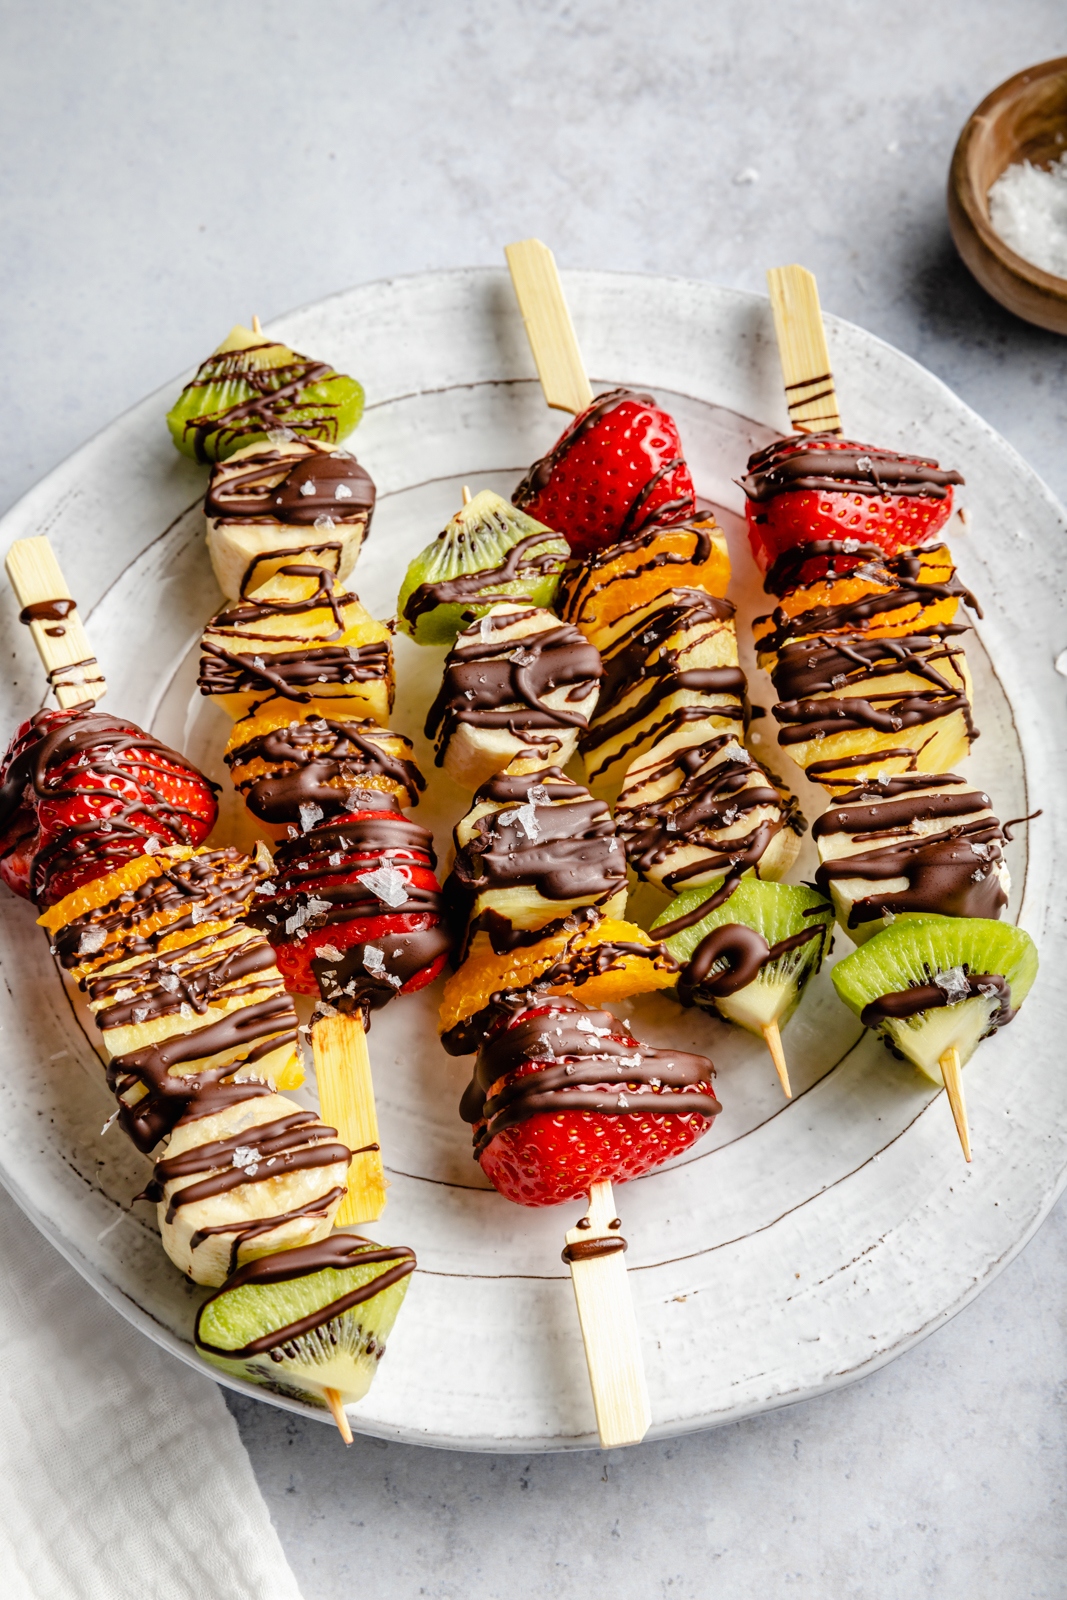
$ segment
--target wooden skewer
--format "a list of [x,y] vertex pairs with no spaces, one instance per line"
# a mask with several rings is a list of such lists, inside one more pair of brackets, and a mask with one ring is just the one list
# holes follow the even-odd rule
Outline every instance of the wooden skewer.
[[252,332],[257,335],[261,334],[262,331],[259,317],[255,314],[253,314],[251,321]]
[[346,1446],[351,1446],[353,1442],[353,1436],[339,1391],[333,1388],[324,1386],[323,1392],[335,1423]]
[[972,1157],[967,1114],[962,1081],[962,1074],[958,1049],[951,1046],[940,1058],[939,1064],[956,1128],[966,1161],[970,1164]]
[[609,1180],[592,1184],[587,1214],[567,1234],[563,1258],[570,1268],[584,1344],[601,1446],[606,1449],[636,1444],[647,1434],[651,1416],[637,1326],[623,1255],[625,1248]]
[[52,690],[61,709],[97,703],[106,693],[106,684],[49,540],[45,536],[17,540],[8,550],[5,567],[22,610],[20,620],[28,624]]
[[469,504],[472,498],[471,492],[468,486],[465,483],[462,487],[462,501],[464,505]]
[[322,1120],[337,1129],[340,1140],[354,1152],[348,1175],[348,1189],[339,1207],[334,1225],[341,1227],[377,1221],[384,1209],[388,1184],[384,1174],[366,1034],[360,1016],[336,1014],[318,1019],[312,1026],[312,1046]]
[[768,270],[767,277],[790,418],[795,431],[805,433],[830,432],[840,434],[842,429],[815,277],[803,267],[792,265]]
[[550,249],[537,239],[529,239],[505,246],[506,258],[547,405],[574,414],[581,412],[592,402],[593,397],[553,254]]
[[780,1035],[778,1024],[773,1022],[763,1026],[762,1032],[786,1098],[791,1099],[792,1095],[787,1065]]

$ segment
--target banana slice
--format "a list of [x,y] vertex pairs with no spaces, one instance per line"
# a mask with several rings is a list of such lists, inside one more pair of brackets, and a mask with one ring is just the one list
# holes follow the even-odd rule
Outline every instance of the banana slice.
[[295,562],[322,567],[343,581],[352,570],[369,528],[375,502],[375,485],[367,472],[349,452],[327,443],[294,439],[270,445],[254,444],[238,451],[213,467],[205,502],[208,552],[221,589],[228,599],[237,600],[259,587],[285,565]]
[[1003,856],[1004,830],[991,809],[989,797],[955,774],[888,774],[846,792],[812,826],[821,861],[815,881],[832,898],[839,923],[856,943],[862,943],[902,912],[926,912],[963,917],[998,919],[1007,903],[1011,880]]
[[599,654],[580,632],[542,608],[519,602],[496,605],[459,636],[446,661],[442,688],[427,718],[426,736],[436,740],[436,762],[458,783],[473,791],[494,774],[515,763],[514,772],[533,772],[550,765],[564,767],[576,750],[579,734],[588,727],[597,704],[602,667]]
[[490,948],[498,954],[526,941],[522,935],[556,926],[578,907],[598,907],[607,917],[622,918],[627,900],[626,858],[607,806],[555,767],[528,774],[499,773],[477,792],[472,809],[454,830],[455,863],[443,892],[460,946],[455,960],[462,961],[470,949]]
[[270,1094],[179,1123],[143,1197],[157,1201],[162,1244],[171,1260],[196,1283],[218,1287],[240,1264],[280,1250],[309,1244],[327,1235],[345,1189],[351,1152],[317,1115],[285,1097]]

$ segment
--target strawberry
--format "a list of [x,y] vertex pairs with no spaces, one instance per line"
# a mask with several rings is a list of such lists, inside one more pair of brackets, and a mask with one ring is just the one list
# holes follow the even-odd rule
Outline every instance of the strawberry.
[[393,795],[381,793],[378,807],[347,812],[282,843],[275,857],[275,881],[261,886],[250,921],[264,929],[275,949],[278,966],[290,991],[319,995],[339,1009],[368,1011],[384,1004],[396,994],[414,992],[433,980],[443,968],[450,942],[442,923],[431,833],[402,815]]
[[197,845],[212,831],[217,811],[213,785],[180,755],[131,723],[93,711],[77,710],[39,712],[17,729],[0,767],[0,875],[13,891],[47,908],[74,889],[145,853],[146,843]]
[[506,1003],[480,1050],[473,1078],[461,1104],[461,1115],[473,1125],[476,1158],[498,1191],[508,1199],[527,1206],[551,1205],[586,1195],[594,1181],[632,1179],[681,1153],[707,1131],[720,1108],[711,1088],[714,1067],[706,1058],[640,1044],[609,1012],[586,1009],[570,998],[535,999],[526,995],[508,1012]]
[[549,454],[535,462],[512,496],[514,504],[565,537],[575,555],[583,558],[652,524],[675,524],[695,514],[695,495],[676,424],[650,395],[619,389],[600,395],[570,423]]
[[[960,473],[941,469],[933,459],[905,456],[827,434],[798,435],[782,438],[750,458],[744,483],[749,540],[760,569],[766,573],[786,551],[827,541],[837,546],[836,552],[817,552],[823,557],[860,544],[873,545],[889,556],[928,542],[943,528],[953,510],[953,485],[964,483]],[[814,567],[805,577],[822,575]]]

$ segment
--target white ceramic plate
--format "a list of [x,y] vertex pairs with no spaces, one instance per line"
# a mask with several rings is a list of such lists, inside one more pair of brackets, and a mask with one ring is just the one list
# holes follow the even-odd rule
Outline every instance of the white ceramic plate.
[[[694,1046],[715,1058],[723,1113],[709,1136],[680,1161],[619,1190],[657,1437],[707,1427],[828,1390],[893,1358],[959,1309],[999,1271],[1033,1232],[1061,1188],[1067,1151],[1067,1078],[1061,1068],[1063,1027],[1065,687],[1052,662],[1066,643],[1062,511],[1013,450],[926,371],[856,327],[828,321],[843,416],[852,436],[935,455],[965,472],[971,524],[949,528],[962,573],[986,604],[969,648],[982,736],[969,768],[1005,819],[1043,806],[1041,821],[1016,831],[1013,909],[1040,942],[1045,972],[1018,1021],[984,1046],[965,1076],[976,1160],[964,1167],[944,1095],[871,1042],[820,976],[785,1035],[796,1096],[783,1103],[770,1062],[752,1040],[660,998],[622,1009],[654,1040]],[[352,1421],[369,1434],[468,1450],[557,1449],[595,1444],[594,1421],[570,1284],[558,1252],[579,1207],[529,1212],[506,1203],[483,1180],[456,1109],[467,1072],[436,1044],[433,989],[376,1017],[370,1041],[391,1192],[378,1237],[415,1246],[420,1266],[377,1380]],[[553,441],[566,418],[545,410],[506,273],[484,270],[427,275],[355,289],[284,319],[272,332],[361,376],[370,404],[352,444],[379,484],[378,511],[355,583],[372,611],[389,615],[408,559],[445,524],[464,482],[508,493],[527,464]],[[124,416],[36,487],[4,520],[4,540],[48,532],[84,610],[110,685],[108,705],[182,747],[219,778],[227,720],[194,693],[196,638],[219,599],[201,538],[202,472],[174,454],[162,421],[177,384]],[[163,1257],[147,1205],[126,1211],[149,1166],[116,1132],[99,1136],[111,1104],[83,1021],[56,974],[29,905],[1,896],[0,1177],[35,1223],[122,1314],[185,1360],[200,1294]],[[732,540],[741,639],[764,602],[740,531],[738,478],[750,450],[787,426],[768,305],[764,299],[695,282],[588,273],[565,278],[593,386],[649,386],[677,416],[698,490],[719,505]],[[15,681],[0,685],[5,730],[42,703],[40,672],[8,591],[0,599]],[[415,736],[436,685],[442,656],[399,639],[397,727]],[[437,780],[421,813],[443,849],[468,796]],[[231,799],[220,826],[237,836],[247,824]],[[821,793],[797,784],[811,816],[822,808]],[[754,700],[772,698],[748,656]]]

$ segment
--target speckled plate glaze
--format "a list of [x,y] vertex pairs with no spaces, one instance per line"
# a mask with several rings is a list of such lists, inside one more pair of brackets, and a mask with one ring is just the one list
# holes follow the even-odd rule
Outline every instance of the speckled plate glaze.
[[[623,1010],[652,1040],[699,1048],[715,1059],[723,1111],[710,1136],[675,1164],[618,1189],[657,1437],[701,1429],[821,1393],[881,1365],[940,1325],[986,1285],[1035,1230],[1065,1181],[1067,1077],[1063,1072],[1065,686],[1052,663],[1067,641],[1063,511],[1013,450],[925,370],[856,327],[827,319],[845,427],[855,437],[934,456],[964,471],[970,523],[948,529],[962,574],[986,605],[969,645],[981,737],[968,768],[1006,819],[1043,807],[1041,820],[1015,833],[1012,910],[1041,943],[1044,973],[1017,1022],[983,1047],[965,1075],[976,1160],[964,1167],[944,1095],[875,1045],[837,1001],[824,971],[785,1034],[796,1096],[784,1104],[769,1060],[755,1042],[660,997]],[[376,1017],[370,1042],[391,1193],[377,1236],[415,1246],[420,1266],[376,1382],[352,1422],[369,1434],[456,1449],[551,1450],[595,1445],[594,1419],[561,1237],[580,1208],[526,1212],[497,1197],[470,1158],[468,1131],[455,1114],[466,1068],[439,1050],[432,989]],[[445,524],[464,482],[509,493],[525,465],[552,442],[566,419],[545,409],[506,273],[475,270],[421,276],[357,288],[283,319],[271,332],[362,377],[369,405],[352,445],[379,485],[378,512],[354,581],[370,610],[389,616],[408,559]],[[196,639],[219,599],[202,540],[202,472],[175,454],[162,421],[177,384],[138,405],[49,476],[5,518],[3,541],[47,532],[80,599],[111,689],[107,705],[179,745],[218,778],[228,721],[194,693]],[[57,976],[28,904],[0,897],[1,1028],[0,1177],[31,1219],[117,1309],[159,1343],[192,1363],[191,1324],[201,1296],[163,1257],[147,1206],[127,1209],[148,1168],[117,1131],[99,1135],[111,1107],[85,1019]],[[686,281],[584,272],[564,277],[594,389],[623,383],[652,389],[677,416],[698,490],[717,504],[732,541],[741,638],[763,600],[741,531],[739,477],[749,452],[787,426],[769,308],[763,298]],[[0,689],[5,730],[42,703],[40,671],[6,585],[0,601],[11,670]],[[396,727],[417,737],[442,656],[398,639]],[[443,849],[468,796],[438,779],[420,813]],[[233,799],[224,806],[219,835],[245,839],[248,827]],[[771,693],[748,656],[753,699],[768,704]],[[823,798],[797,781],[811,816]]]

